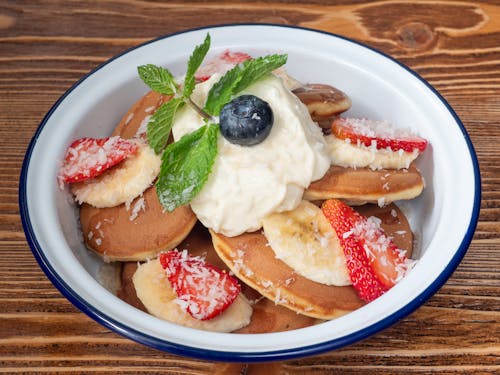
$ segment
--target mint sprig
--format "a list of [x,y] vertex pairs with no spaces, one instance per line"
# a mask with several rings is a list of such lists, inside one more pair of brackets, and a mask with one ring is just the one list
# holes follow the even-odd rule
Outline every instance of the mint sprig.
[[242,91],[265,76],[286,63],[287,59],[287,54],[280,55],[269,55],[253,59],[247,60],[241,64],[237,65],[223,76],[218,82],[214,84],[209,92],[206,103],[204,107],[204,111],[211,115],[217,116],[224,105],[228,103],[234,95]]
[[[185,77],[183,90],[180,93],[180,85],[176,82],[174,77],[168,69],[151,64],[144,65],[138,67],[138,71],[140,78],[154,91],[166,95],[172,95],[175,97],[161,106],[150,119],[147,126],[147,137],[151,146],[158,155],[167,145],[175,114],[186,102],[191,106],[196,105],[189,99],[195,85],[195,79],[194,75],[201,64],[210,47],[210,36],[208,33],[204,41],[201,45],[196,46],[189,59],[187,71]],[[202,111],[198,107],[197,110]]]
[[188,204],[198,193],[206,182],[213,166],[217,152],[217,143],[219,130],[219,126],[215,124],[210,124],[202,127],[191,133],[185,135],[178,141],[168,146],[163,154],[161,168],[156,185],[156,189],[158,197],[162,205],[170,212],[182,205]]

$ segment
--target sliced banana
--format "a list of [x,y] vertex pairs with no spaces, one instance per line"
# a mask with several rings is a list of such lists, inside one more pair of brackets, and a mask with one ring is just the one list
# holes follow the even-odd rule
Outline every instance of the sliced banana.
[[247,300],[241,293],[227,309],[215,318],[203,321],[193,318],[186,312],[175,302],[176,296],[172,288],[158,259],[156,259],[140,265],[137,269],[132,278],[137,296],[146,308],[148,312],[157,317],[187,327],[209,331],[222,332],[230,332],[242,328],[249,324],[252,313],[252,308]]
[[322,284],[340,286],[351,285],[344,255],[338,239],[328,220],[324,216],[320,208],[309,202],[303,200],[295,210],[270,215],[263,220],[264,234],[276,256],[303,277]]
[[125,203],[129,203],[135,198],[145,191],[153,182],[160,171],[161,159],[144,141],[136,140],[139,144],[139,148],[135,154],[130,156],[121,163],[97,177],[78,183],[72,184],[71,189],[76,199],[80,204],[87,203],[97,208],[113,207]]
[[383,169],[408,169],[410,165],[419,155],[419,150],[415,149],[411,152],[406,152],[402,150],[396,151],[385,149],[379,149],[360,146],[338,138],[333,135],[329,135],[325,137],[327,148],[333,165],[352,168],[362,168],[367,167],[374,170]]

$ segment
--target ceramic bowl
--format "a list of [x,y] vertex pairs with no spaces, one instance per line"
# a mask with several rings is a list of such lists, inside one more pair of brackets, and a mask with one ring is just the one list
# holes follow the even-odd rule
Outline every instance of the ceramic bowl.
[[[480,180],[477,160],[473,147],[464,127],[453,110],[432,86],[408,68],[382,53],[349,39],[319,31],[274,25],[225,25],[188,31],[162,37],[131,49],[99,66],[71,87],[52,107],[39,126],[27,150],[20,180],[20,207],[25,233],[34,255],[49,279],[75,306],[103,325],[120,334],[143,344],[173,353],[205,359],[231,361],[261,361],[293,358],[315,354],[348,345],[382,330],[410,313],[436,292],[446,281],[461,261],[472,238],[478,216],[480,197]],[[417,199],[402,204],[417,239],[415,254],[419,261],[409,275],[388,292],[373,302],[336,320],[293,331],[261,334],[228,334],[199,331],[163,321],[136,309],[119,299],[110,291],[109,282],[113,277],[115,269],[87,250],[82,243],[74,202],[68,192],[59,189],[56,178],[60,163],[70,142],[83,136],[102,137],[109,135],[124,113],[147,89],[137,75],[137,66],[152,63],[168,67],[175,75],[182,75],[192,48],[203,40],[208,31],[212,36],[212,56],[228,48],[253,54],[288,53],[287,71],[300,81],[327,83],[339,88],[351,97],[353,105],[348,115],[387,120],[401,127],[408,127],[429,140],[430,146],[417,161],[426,183],[425,192]]]

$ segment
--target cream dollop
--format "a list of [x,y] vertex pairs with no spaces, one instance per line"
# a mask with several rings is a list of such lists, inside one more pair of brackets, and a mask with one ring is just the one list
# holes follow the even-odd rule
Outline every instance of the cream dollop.
[[[269,136],[262,143],[248,147],[231,144],[220,134],[218,142],[218,153],[211,173],[206,184],[199,193],[191,202],[191,207],[200,221],[207,227],[228,236],[234,236],[261,228],[263,218],[272,213],[294,209],[301,201],[304,190],[311,182],[321,178],[329,168],[330,162],[324,138],[320,129],[311,119],[306,106],[285,86],[280,78],[270,75],[251,86],[239,94],[252,94],[264,100],[271,106],[274,116],[274,124]],[[173,127],[173,135],[175,140],[205,124],[202,119],[190,106],[185,106],[176,115]],[[202,108],[211,86],[220,79],[220,75],[213,75],[210,80],[197,85],[191,99]]]
[[330,156],[332,164],[344,167],[359,168],[368,167],[374,170],[385,168],[386,169],[397,169],[408,168],[411,162],[418,157],[419,152],[416,148],[413,152],[407,152],[402,150],[398,151],[394,151],[385,149],[377,149],[374,147],[359,146],[338,138],[333,135],[329,135],[325,137],[327,145],[328,152]]

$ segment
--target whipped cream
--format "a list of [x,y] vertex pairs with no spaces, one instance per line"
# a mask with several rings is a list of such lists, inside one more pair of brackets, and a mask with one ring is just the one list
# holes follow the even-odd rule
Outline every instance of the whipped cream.
[[374,147],[369,147],[353,144],[348,140],[343,140],[338,138],[333,135],[325,136],[328,151],[332,164],[344,167],[359,168],[368,167],[374,170],[385,168],[386,169],[397,169],[408,168],[411,162],[418,157],[419,152],[416,148],[413,152],[408,152],[401,150],[397,151],[393,151],[389,149],[377,149]]
[[[218,153],[211,173],[206,184],[200,192],[191,202],[191,207],[200,221],[207,227],[228,236],[234,236],[261,228],[263,218],[272,213],[293,210],[301,201],[304,190],[311,182],[321,178],[329,168],[330,162],[325,141],[320,129],[311,119],[306,106],[285,86],[280,78],[271,75],[250,86],[238,95],[251,94],[264,100],[271,106],[274,116],[274,124],[270,134],[262,143],[249,147],[241,146],[230,143],[221,134],[218,141]],[[175,140],[204,125],[203,119],[189,106],[185,106],[176,115],[172,131]],[[212,85],[220,79],[220,75],[214,75],[207,81],[197,85],[190,98],[202,108]]]

